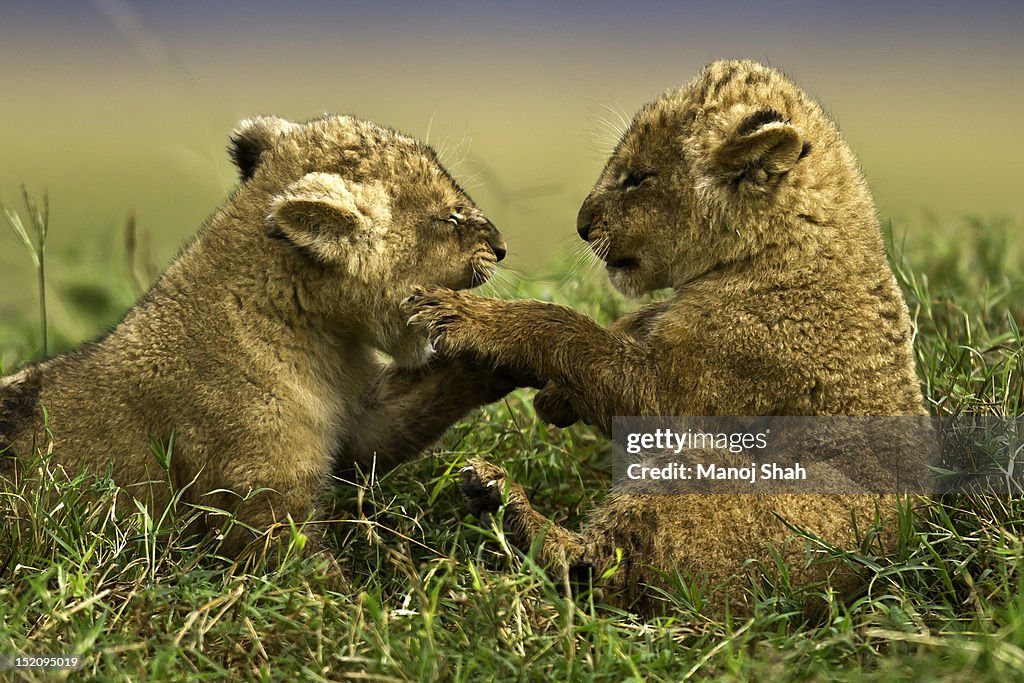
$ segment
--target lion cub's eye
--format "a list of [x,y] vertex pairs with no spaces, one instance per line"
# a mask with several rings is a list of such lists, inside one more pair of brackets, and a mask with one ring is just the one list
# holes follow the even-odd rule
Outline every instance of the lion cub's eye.
[[461,222],[465,220],[465,216],[463,215],[461,207],[456,207],[446,219],[446,221],[454,225],[458,226]]
[[621,174],[619,178],[619,185],[621,189],[628,190],[634,189],[638,187],[655,174],[644,171],[629,171]]

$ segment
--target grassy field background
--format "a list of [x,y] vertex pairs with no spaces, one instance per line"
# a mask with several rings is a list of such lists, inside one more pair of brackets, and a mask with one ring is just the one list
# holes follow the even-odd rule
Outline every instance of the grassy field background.
[[[586,426],[557,430],[536,421],[527,389],[472,414],[449,430],[439,446],[393,471],[369,474],[333,488],[329,547],[343,569],[339,577],[323,558],[302,559],[292,551],[271,566],[258,559],[242,566],[217,557],[215,542],[183,538],[175,531],[193,511],[181,504],[113,519],[114,486],[106,479],[53,477],[40,465],[35,477],[0,497],[0,654],[81,654],[85,663],[74,680],[557,680],[674,680],[711,677],[720,680],[1014,680],[1024,676],[1024,604],[1020,576],[1024,553],[1024,501],[961,495],[938,500],[916,499],[904,522],[898,552],[885,558],[854,552],[834,560],[857,566],[867,573],[867,594],[847,604],[781,583],[759,594],[753,618],[711,618],[699,612],[700,596],[683,576],[665,596],[665,616],[648,621],[602,606],[599,599],[572,600],[531,561],[464,513],[457,471],[467,458],[481,454],[505,466],[526,488],[537,508],[570,527],[605,494],[609,482],[610,446]],[[965,219],[919,237],[911,248],[890,232],[892,259],[912,312],[920,375],[932,413],[1021,415],[1024,410],[1024,359],[1019,321],[1024,320],[1024,274],[1016,224]],[[121,238],[106,260],[84,260],[75,248],[53,250],[48,261],[71,275],[50,293],[51,350],[63,350],[117,320],[149,276],[139,253],[125,255]],[[598,270],[568,257],[527,281],[505,273],[492,292],[564,301],[608,322],[632,305],[610,291]],[[8,372],[40,352],[38,319],[28,315],[0,317],[0,350]],[[823,618],[809,623],[800,606],[813,596],[828,605]],[[5,672],[0,677],[49,680],[53,674]]]

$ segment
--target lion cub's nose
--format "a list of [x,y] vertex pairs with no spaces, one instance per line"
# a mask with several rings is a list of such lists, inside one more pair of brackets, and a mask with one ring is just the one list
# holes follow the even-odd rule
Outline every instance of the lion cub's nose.
[[502,261],[505,257],[507,252],[505,241],[499,238],[497,241],[492,241],[489,245],[495,255],[498,262]]
[[587,198],[581,207],[577,219],[577,232],[584,241],[589,241],[589,236],[594,219],[595,212],[592,204]]
[[506,244],[500,233],[492,223],[481,215],[480,220],[482,221],[485,234],[485,240],[499,262],[505,258],[507,251]]

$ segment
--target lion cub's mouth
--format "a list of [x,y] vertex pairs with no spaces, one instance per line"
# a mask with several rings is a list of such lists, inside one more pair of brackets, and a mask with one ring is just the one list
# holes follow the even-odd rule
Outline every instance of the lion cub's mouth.
[[628,257],[620,257],[622,258],[611,259],[606,262],[606,267],[609,269],[630,269],[638,267],[639,263],[636,258]]
[[463,287],[457,289],[471,289],[484,284],[493,276],[497,268],[497,263],[495,259],[484,256],[477,256],[471,263],[471,276],[469,282]]

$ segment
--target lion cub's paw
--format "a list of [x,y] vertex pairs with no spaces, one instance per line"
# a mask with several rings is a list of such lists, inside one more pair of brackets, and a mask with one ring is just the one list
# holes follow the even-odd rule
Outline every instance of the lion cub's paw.
[[462,481],[461,488],[467,500],[468,511],[486,524],[490,515],[496,512],[503,502],[503,494],[507,473],[501,468],[481,459],[476,458],[469,461],[467,465],[460,470]]
[[549,382],[534,396],[534,407],[538,417],[550,424],[560,428],[568,427],[578,421],[580,417],[573,407],[567,395],[553,382]]
[[480,318],[486,315],[486,300],[478,296],[441,287],[417,287],[411,296],[404,301],[403,306],[411,326],[422,331],[437,348],[453,353],[471,350]]

